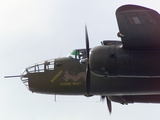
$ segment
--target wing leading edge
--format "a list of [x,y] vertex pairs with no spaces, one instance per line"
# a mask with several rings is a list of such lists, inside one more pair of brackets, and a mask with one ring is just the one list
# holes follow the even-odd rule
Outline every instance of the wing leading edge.
[[121,36],[122,44],[123,42],[123,47],[126,49],[160,49],[160,17],[159,13],[151,9],[139,6],[133,5],[126,5],[119,7],[116,12],[116,15],[119,28],[120,31],[119,36]]

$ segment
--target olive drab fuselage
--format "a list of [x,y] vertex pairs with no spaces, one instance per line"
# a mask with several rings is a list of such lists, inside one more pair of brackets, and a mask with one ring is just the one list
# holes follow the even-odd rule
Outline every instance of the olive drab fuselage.
[[[90,94],[95,95],[130,95],[130,94],[134,95],[145,94],[143,95],[150,94],[160,94],[159,80],[160,78],[159,74],[160,68],[159,69],[160,59],[160,51],[156,50],[149,51],[143,50],[127,50],[122,48],[122,43],[118,41],[109,42],[105,45],[93,48],[90,52],[90,56],[91,76]],[[86,66],[87,65],[79,63],[80,59],[85,58],[85,49],[78,49],[74,51],[81,51],[81,53],[76,52],[78,54],[62,58],[59,58],[41,63],[39,63],[33,66],[26,68],[24,74],[27,74],[28,84],[29,89],[33,92],[43,93],[49,94],[84,95],[86,94],[85,89],[85,80],[86,72],[85,74]],[[22,81],[25,78],[27,77],[22,77]],[[42,68],[43,70],[39,69]]]

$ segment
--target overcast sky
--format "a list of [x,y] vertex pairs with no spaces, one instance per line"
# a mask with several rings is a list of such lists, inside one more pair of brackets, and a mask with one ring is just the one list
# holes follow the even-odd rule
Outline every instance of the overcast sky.
[[38,62],[48,59],[59,57],[67,56],[72,49],[85,47],[84,25],[87,24],[90,41],[90,46],[93,47],[99,45],[102,40],[120,40],[117,37],[118,28],[115,13],[116,9],[120,6],[126,4],[135,4],[153,8],[160,13],[159,0],[149,0],[148,2],[145,0],[121,0],[117,1],[109,0],[0,0],[0,54],[1,58],[0,63],[1,68],[0,71],[0,111],[0,119],[3,120],[65,120],[136,120],[156,120],[160,119],[159,110],[160,112],[160,104],[131,104],[127,106],[112,102],[113,108],[111,116],[108,111],[106,103],[96,102],[99,98],[94,98],[92,102],[83,102],[89,99],[82,96],[83,97],[78,98],[81,102],[73,102],[78,97],[72,98],[70,96],[59,98],[64,101],[69,98],[70,102],[54,102],[54,95],[47,95],[32,93],[23,85],[19,78],[8,79],[4,79],[4,75],[16,75],[21,73],[24,68]]

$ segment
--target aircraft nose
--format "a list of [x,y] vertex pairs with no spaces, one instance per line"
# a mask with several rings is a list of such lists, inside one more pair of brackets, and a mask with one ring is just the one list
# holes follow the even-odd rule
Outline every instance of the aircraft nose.
[[26,87],[30,90],[30,82],[33,80],[30,79],[33,74],[36,75],[42,73],[44,73],[48,71],[53,71],[54,69],[54,59],[49,59],[51,60],[45,60],[47,61],[40,62],[28,67],[23,70],[21,76],[20,76],[22,81]]
[[4,78],[11,78],[16,77],[20,77],[22,81],[25,85],[28,89],[29,88],[28,85],[28,73],[26,68],[25,71],[24,69],[21,75],[8,76],[4,76]]
[[24,69],[21,75],[21,79],[24,85],[29,89],[28,78],[28,73],[29,73],[27,69],[26,67],[25,71]]

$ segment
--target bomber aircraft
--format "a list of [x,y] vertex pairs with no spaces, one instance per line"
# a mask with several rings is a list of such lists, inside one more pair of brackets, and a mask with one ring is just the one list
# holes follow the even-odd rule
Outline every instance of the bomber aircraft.
[[121,41],[114,41],[110,40],[102,42],[102,45],[93,48],[89,48],[89,40],[88,36],[87,27],[85,27],[86,45],[86,49],[76,49],[72,51],[68,57],[64,57],[45,61],[26,68],[24,70],[20,76],[5,76],[8,77],[20,77],[22,81],[27,87],[30,91],[34,92],[47,94],[66,95],[84,95],[88,97],[95,95],[100,95],[103,101],[105,98],[107,101],[109,112],[111,112],[111,101],[117,102],[122,104],[137,103],[160,103],[160,17],[159,13],[154,10],[145,7],[134,5],[123,5],[116,10],[116,15],[119,28],[119,31],[117,35],[121,38]]

